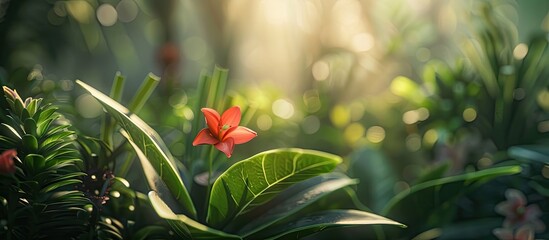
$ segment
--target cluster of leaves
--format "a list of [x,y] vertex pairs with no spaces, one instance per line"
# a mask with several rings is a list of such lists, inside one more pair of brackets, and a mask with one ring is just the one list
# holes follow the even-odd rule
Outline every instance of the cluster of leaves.
[[[417,82],[402,76],[393,80],[393,87],[404,91],[394,91],[416,108],[420,108],[429,113],[429,118],[410,123],[412,129],[418,127],[420,134],[436,132],[437,142],[434,146],[435,159],[439,164],[417,179],[408,190],[392,198],[388,188],[396,183],[397,177],[387,178],[382,182],[383,186],[374,186],[370,189],[359,188],[359,194],[375,207],[382,207],[382,214],[408,224],[409,228],[391,236],[449,239],[456,238],[483,238],[494,237],[492,230],[501,226],[502,218],[495,213],[494,206],[508,188],[516,188],[529,194],[536,204],[542,206],[547,204],[546,180],[542,172],[547,163],[545,145],[547,136],[543,129],[547,117],[544,97],[549,83],[547,39],[545,34],[533,36],[529,42],[518,47],[513,25],[507,17],[484,1],[483,8],[471,19],[479,28],[472,31],[461,47],[463,55],[451,65],[439,60],[432,60],[424,66],[422,78]],[[374,176],[392,176],[391,168],[385,165],[384,155],[359,152],[354,155],[354,175],[370,172],[362,177],[363,183],[379,183]],[[481,185],[493,177],[516,174]],[[413,208],[398,207],[401,202],[417,206]],[[382,173],[371,172],[367,169],[386,169]],[[455,153],[440,156],[441,149]],[[454,171],[447,171],[453,163]],[[390,198],[388,205],[382,204]],[[474,173],[473,169],[483,169]]]
[[[184,169],[181,171],[160,137],[154,130],[138,117],[120,104],[83,82],[77,82],[101,103],[110,115],[122,128],[122,133],[133,147],[139,159],[151,191],[148,195],[152,205],[160,217],[165,218],[179,237],[196,239],[213,238],[254,239],[270,239],[296,236],[303,237],[323,229],[340,226],[379,224],[401,225],[401,224],[371,213],[358,210],[330,209],[311,211],[319,200],[337,190],[357,183],[343,174],[330,174],[341,161],[338,156],[310,150],[294,149],[281,149],[264,152],[234,164],[216,178],[206,196],[187,191],[188,180],[194,181],[195,177]],[[210,85],[218,86],[225,80],[218,77]],[[204,202],[203,211],[194,203]],[[221,76],[218,68],[212,76]],[[216,91],[221,89],[216,87],[212,96],[217,96]],[[212,81],[210,76],[205,81]]]
[[16,161],[16,172],[9,176],[4,175],[0,176],[0,200],[2,204],[0,208],[3,226],[0,230],[0,236],[4,239],[45,239],[75,237],[84,231],[88,213],[84,208],[89,202],[82,192],[75,189],[84,173],[76,166],[81,163],[78,152],[72,142],[74,138],[74,133],[68,130],[69,125],[53,123],[60,118],[56,108],[50,105],[42,105],[42,100],[29,98],[23,101],[16,91],[4,87],[5,97],[0,98],[0,115],[1,123],[0,150],[16,149],[20,161]]

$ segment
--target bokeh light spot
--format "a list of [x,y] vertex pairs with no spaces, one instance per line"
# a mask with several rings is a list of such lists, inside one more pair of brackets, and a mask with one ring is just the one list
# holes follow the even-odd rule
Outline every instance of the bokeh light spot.
[[312,115],[304,118],[302,124],[302,128],[305,134],[313,134],[317,132],[320,128],[320,121],[318,117],[313,115]]
[[76,106],[76,108],[82,117],[87,118],[94,118],[99,116],[102,112],[102,107],[97,101],[94,97],[89,94],[83,94],[78,97],[75,102]]
[[272,126],[272,118],[268,115],[264,114],[262,115],[261,115],[257,118],[256,123],[259,129],[263,131],[265,131],[269,130]]
[[343,127],[350,123],[350,111],[344,106],[340,105],[336,105],[336,107],[335,105],[330,113],[330,119],[334,126],[339,127]]
[[288,119],[292,117],[294,114],[294,106],[288,101],[284,99],[279,99],[275,101],[274,101],[272,105],[272,110],[275,115],[279,117],[284,119]]
[[437,131],[434,129],[430,129],[424,133],[423,141],[426,146],[433,146],[437,141],[439,137]]
[[407,124],[412,124],[416,123],[419,119],[418,113],[416,111],[412,110],[405,112],[402,117],[403,122]]
[[379,126],[373,126],[367,129],[366,136],[367,140],[373,143],[378,143],[382,142],[385,138],[385,129]]
[[328,64],[324,61],[319,61],[315,63],[312,68],[312,73],[315,80],[320,81],[326,80],[330,74],[330,68]]
[[417,134],[410,134],[410,135],[406,137],[405,143],[407,148],[411,151],[414,152],[418,151],[421,147],[421,137]]
[[398,76],[391,82],[390,89],[392,93],[398,96],[405,96],[409,95],[414,92],[417,88],[417,84],[410,79],[406,77],[402,76]]
[[537,97],[537,101],[540,106],[541,107],[545,110],[549,110],[549,91],[545,90],[541,90],[543,91],[540,91]]
[[545,165],[542,170],[542,174],[544,178],[549,179],[549,165]]
[[114,25],[116,23],[118,16],[118,14],[116,10],[112,5],[108,4],[101,4],[97,9],[96,14],[97,18],[101,25],[106,26],[106,27]]
[[549,121],[543,121],[538,123],[537,130],[541,133],[549,132]]
[[357,123],[353,123],[349,125],[348,125],[344,131],[344,137],[347,142],[351,144],[355,143],[363,137],[365,130],[363,126],[361,124]]
[[463,112],[463,119],[467,122],[471,122],[475,120],[477,116],[477,113],[475,109],[473,108],[466,108]]
[[79,1],[66,1],[66,6],[68,11],[71,16],[79,22],[85,24],[90,23],[90,21],[93,17],[93,9],[91,5],[86,1],[81,0]]
[[119,198],[121,195],[119,191],[112,191],[111,190],[110,195],[115,198]]
[[518,60],[522,60],[527,55],[528,51],[528,47],[526,44],[522,43],[520,43],[514,48],[513,53],[514,58]]
[[118,13],[118,19],[122,22],[129,23],[127,22],[132,22],[137,16],[139,9],[135,1],[131,0],[122,0],[117,4],[116,9]]

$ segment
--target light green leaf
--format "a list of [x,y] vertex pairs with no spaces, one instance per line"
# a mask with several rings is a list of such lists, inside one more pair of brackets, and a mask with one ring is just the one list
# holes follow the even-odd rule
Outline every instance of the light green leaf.
[[267,202],[283,190],[296,183],[315,176],[332,171],[341,161],[340,157],[330,154],[312,150],[294,149],[278,149],[261,153],[233,165],[227,170],[214,182],[210,197],[207,216],[207,222],[216,227],[221,227],[239,215],[257,206]]
[[294,214],[315,202],[325,196],[337,190],[350,185],[356,184],[359,181],[352,179],[341,173],[329,173],[309,179],[295,185],[281,193],[270,202],[260,207],[268,209],[265,213],[253,219],[238,232],[245,237],[261,230],[273,224]]
[[189,213],[194,217],[196,216],[196,210],[188,192],[174,164],[171,159],[173,159],[168,151],[162,151],[164,144],[156,132],[142,120],[137,116],[133,114],[128,117],[129,111],[121,105],[104,94],[98,91],[92,87],[78,80],[75,82],[89,92],[92,96],[98,100],[112,117],[127,131],[129,138],[144,154],[150,162],[158,174],[166,184],[167,187],[176,199],[185,209]]
[[429,218],[429,213],[434,213],[442,207],[451,207],[448,203],[463,194],[467,191],[497,177],[516,174],[522,170],[519,166],[507,166],[488,169],[429,181],[412,186],[408,191],[402,192],[391,199],[382,212],[382,215],[390,217],[402,222],[413,228],[419,224],[427,224],[425,220],[438,221],[440,220]]
[[[347,210],[337,209],[339,210],[327,210],[311,214],[305,217],[278,225],[270,227],[266,230],[252,236],[248,239],[274,239],[286,237],[293,239],[317,232],[328,228],[358,225],[375,225],[379,224],[388,225],[396,225],[401,227],[405,227],[405,225],[375,214],[362,211],[349,209]],[[368,239],[368,237],[362,236],[363,239]]]
[[227,233],[211,228],[193,220],[193,219],[181,214],[175,214],[166,204],[156,192],[150,191],[148,195],[152,206],[157,213],[160,217],[166,219],[174,229],[182,238],[189,239],[242,239],[241,237]]

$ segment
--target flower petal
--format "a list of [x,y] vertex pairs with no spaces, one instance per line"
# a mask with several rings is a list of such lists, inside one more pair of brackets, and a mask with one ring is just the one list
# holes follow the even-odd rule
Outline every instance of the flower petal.
[[202,108],[201,110],[203,113],[205,117],[207,125],[213,135],[217,137],[219,133],[219,127],[221,118],[220,117],[219,113],[213,109],[209,108]]
[[239,125],[241,118],[241,111],[239,107],[237,106],[233,106],[225,111],[222,115],[221,118],[221,125],[229,125],[230,127],[234,127]]
[[218,150],[224,153],[229,158],[231,157],[234,147],[234,140],[231,138],[229,138],[225,140],[214,145]]
[[515,205],[520,206],[525,206],[527,202],[526,199],[526,198],[522,192],[518,190],[514,189],[507,189],[505,193],[507,200]]
[[193,142],[193,146],[204,144],[216,144],[220,141],[215,137],[214,137],[208,128],[204,128],[198,133]]
[[224,139],[232,138],[233,139],[235,144],[240,144],[245,143],[257,136],[257,133],[250,129],[245,127],[239,126],[235,127],[230,128],[224,136]]
[[516,233],[514,239],[521,240],[533,240],[534,238],[534,231],[527,225],[520,227]]

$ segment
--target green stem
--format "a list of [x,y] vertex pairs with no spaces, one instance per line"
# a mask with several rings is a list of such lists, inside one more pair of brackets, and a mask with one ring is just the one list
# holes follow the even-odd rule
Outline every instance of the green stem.
[[207,185],[205,202],[204,207],[205,211],[202,211],[206,214],[203,216],[207,216],[208,205],[211,193],[210,194],[211,188],[211,182],[213,161],[215,154],[215,147],[212,145],[210,148],[210,153],[208,159],[208,177],[206,185]]
[[129,108],[129,110],[133,113],[138,113],[142,108],[158,84],[161,78],[151,73],[149,73],[145,79],[134,97],[130,103]]
[[[113,147],[113,135],[115,124],[112,118],[108,114],[104,114],[102,118],[102,122],[101,126],[100,135],[101,140],[108,146]],[[117,72],[114,79],[111,89],[110,96],[114,101],[120,101],[122,95],[125,77],[120,74],[120,72]],[[100,158],[102,159],[106,159],[107,155]],[[99,163],[100,167],[104,165],[104,163]]]

